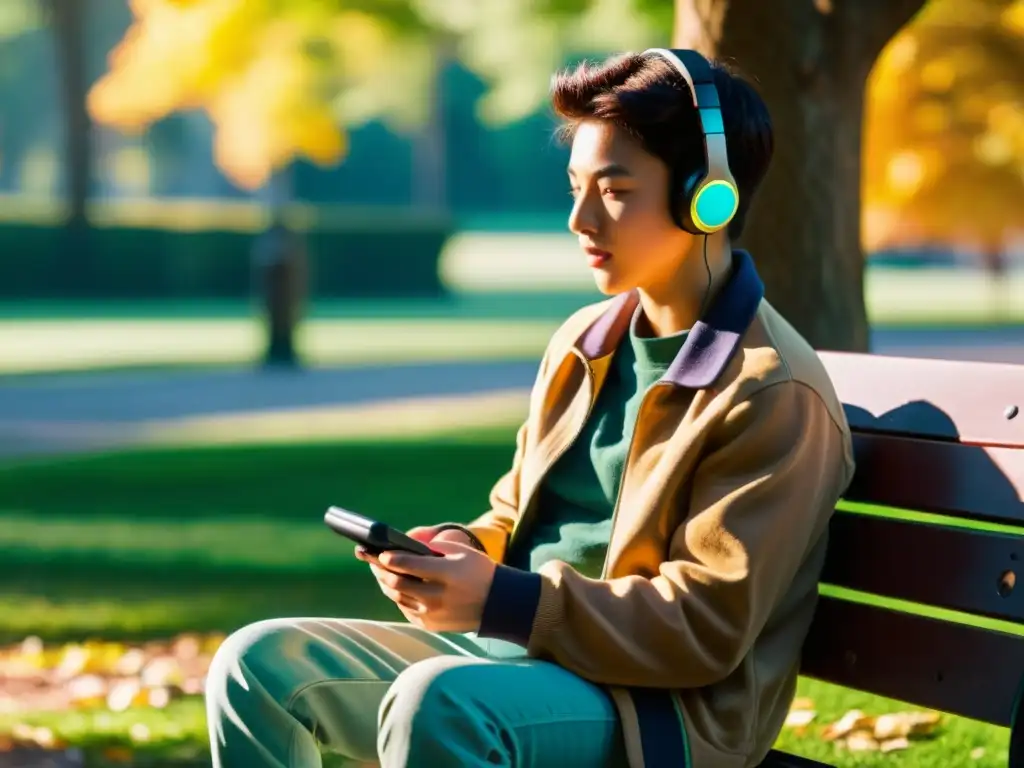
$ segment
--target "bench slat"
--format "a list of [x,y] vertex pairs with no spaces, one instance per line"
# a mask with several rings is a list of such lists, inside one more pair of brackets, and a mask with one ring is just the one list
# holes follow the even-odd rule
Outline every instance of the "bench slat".
[[1024,672],[1024,637],[956,624],[846,601],[822,597],[804,648],[801,674],[843,686],[1008,728],[1016,690]]
[[[822,579],[826,583],[880,595],[1006,620],[1024,622],[1024,537],[897,520],[846,512],[837,512],[830,525],[830,546]],[[1014,585],[1018,574],[1023,582],[1018,588]],[[1010,572],[1014,576],[1003,579]]]
[[[821,351],[820,356],[828,371],[841,401],[847,405],[847,414],[854,431],[871,431],[952,440],[976,444],[1024,447],[1024,366],[1007,364],[924,359]],[[1014,404],[1021,410],[1015,418],[1007,419],[1003,411]]]
[[880,435],[857,434],[853,437],[857,469],[852,483],[844,496],[847,500],[997,522],[1024,524],[1024,450],[974,446]]

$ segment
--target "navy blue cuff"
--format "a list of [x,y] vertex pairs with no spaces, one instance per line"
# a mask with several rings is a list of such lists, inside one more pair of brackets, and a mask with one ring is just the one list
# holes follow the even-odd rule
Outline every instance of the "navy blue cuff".
[[496,568],[490,590],[483,609],[478,636],[484,638],[495,638],[527,647],[541,594],[542,577],[538,574],[498,564]]

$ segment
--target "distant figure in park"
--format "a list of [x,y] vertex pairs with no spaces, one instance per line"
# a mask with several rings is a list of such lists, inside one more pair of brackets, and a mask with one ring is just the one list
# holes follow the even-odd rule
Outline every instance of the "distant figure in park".
[[[774,139],[766,106],[748,83],[692,51],[651,50],[581,67],[555,77],[552,100],[571,148],[568,176],[572,202],[569,224],[606,300],[575,312],[554,335],[543,356],[510,469],[492,488],[489,511],[467,524],[445,523],[411,531],[445,556],[359,552],[408,622],[384,623],[342,618],[280,619],[247,626],[228,638],[213,661],[206,693],[214,767],[220,768],[309,768],[321,765],[321,751],[339,753],[350,765],[566,768],[678,766],[740,768],[757,765],[774,745],[794,694],[802,645],[815,609],[830,517],[854,470],[850,432],[840,403],[815,352],[765,299],[753,256],[734,247],[771,159]],[[789,233],[780,225],[777,248],[784,254]],[[452,466],[450,480],[456,492],[461,468]]]

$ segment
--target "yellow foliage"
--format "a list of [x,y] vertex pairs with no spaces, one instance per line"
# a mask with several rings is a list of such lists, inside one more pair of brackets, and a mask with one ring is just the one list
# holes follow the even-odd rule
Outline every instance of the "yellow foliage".
[[971,244],[998,251],[1011,230],[1024,228],[1024,211],[1018,203],[1024,193],[1024,82],[1019,73],[1024,70],[1024,0],[936,0],[930,0],[923,13],[891,41],[877,62],[868,84],[863,154],[864,244],[867,249],[928,243]]
[[345,155],[346,143],[340,118],[335,113],[335,98],[346,81],[356,82],[372,73],[389,53],[389,32],[372,17],[349,12],[341,14],[313,3],[280,4],[271,0],[130,0],[135,21],[111,56],[109,70],[90,92],[88,106],[94,120],[128,131],[139,131],[172,112],[185,109],[206,109],[215,125],[215,158],[220,168],[238,185],[251,190],[265,183],[274,170],[301,156],[324,166],[338,162]]
[[1019,36],[1024,37],[1024,0],[1015,0],[1003,13],[1001,19],[1001,23],[1012,32]]
[[323,165],[342,159],[347,148],[342,127],[381,117],[400,128],[422,124],[430,106],[438,46],[454,42],[458,56],[491,86],[479,107],[484,118],[501,122],[527,115],[545,101],[549,77],[566,52],[645,47],[657,38],[651,24],[635,11],[634,0],[562,0],[547,9],[509,0],[393,0],[389,3],[355,3],[371,10],[361,12],[342,0],[128,0],[135,18],[126,35],[110,57],[110,70],[91,90],[88,107],[95,120],[128,131],[144,131],[152,122],[180,109],[206,109],[216,126],[215,155],[217,163],[236,184],[249,189],[263,184],[274,169],[300,156]]
[[264,30],[260,55],[232,79],[230,86],[222,89],[209,101],[208,108],[217,129],[214,148],[215,161],[233,179],[243,187],[254,188],[265,182],[274,169],[282,166],[298,155],[324,165],[335,162],[343,156],[345,146],[340,126],[317,89],[317,66],[300,52],[305,38],[302,27],[285,19],[268,23]]

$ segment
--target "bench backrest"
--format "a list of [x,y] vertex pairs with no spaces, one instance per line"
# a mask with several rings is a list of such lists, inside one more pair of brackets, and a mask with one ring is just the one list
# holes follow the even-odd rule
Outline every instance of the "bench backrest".
[[[990,620],[1012,622],[1024,629],[1024,366],[900,358],[840,353],[821,353],[853,428],[858,472],[832,524],[820,606],[804,650],[802,675],[1003,726],[1010,726],[1017,694],[1024,676],[1024,637],[1011,626]],[[864,504],[930,513],[900,519],[863,509]],[[878,597],[907,601],[882,607]],[[991,523],[1021,527],[996,531]]]

